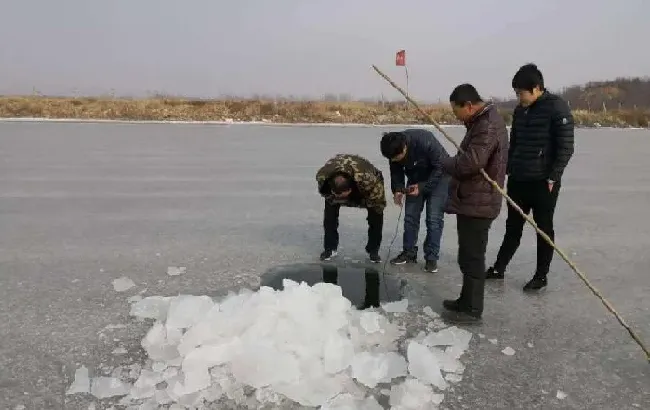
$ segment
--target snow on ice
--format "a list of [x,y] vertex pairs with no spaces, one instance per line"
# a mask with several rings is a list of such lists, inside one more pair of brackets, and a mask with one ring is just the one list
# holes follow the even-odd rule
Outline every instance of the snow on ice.
[[504,355],[513,356],[515,354],[515,350],[512,348],[508,346],[502,350],[502,352]]
[[129,278],[125,276],[113,280],[113,282],[112,282],[114,290],[117,292],[123,292],[132,288],[136,286],[134,282]]
[[177,267],[171,266],[167,268],[167,274],[170,276],[178,276],[185,273],[186,271],[186,267]]
[[[472,334],[455,326],[433,333],[421,332],[416,338],[405,340],[405,331],[377,309],[359,311],[342,295],[341,288],[333,284],[321,283],[311,286],[284,279],[282,291],[263,286],[257,291],[245,290],[216,301],[207,296],[180,295],[175,297],[150,296],[130,304],[130,314],[141,320],[150,319],[155,321],[140,343],[149,359],[143,366],[113,369],[112,375],[89,378],[88,369],[82,366],[77,371],[67,394],[90,393],[98,398],[121,397],[120,405],[136,408],[199,408],[210,403],[228,403],[247,408],[258,408],[269,404],[276,407],[293,402],[330,410],[356,409],[365,410],[383,409],[377,400],[382,391],[389,394],[390,407],[395,410],[435,409],[443,400],[448,384],[461,381],[464,365],[458,360],[469,345]],[[385,312],[407,313],[408,301],[382,305]],[[434,315],[427,311],[428,321]]]

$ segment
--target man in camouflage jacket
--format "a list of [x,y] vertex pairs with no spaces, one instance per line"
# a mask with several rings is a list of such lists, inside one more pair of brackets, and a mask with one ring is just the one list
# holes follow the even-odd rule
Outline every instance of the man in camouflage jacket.
[[324,250],[320,256],[320,260],[329,260],[336,255],[339,242],[338,230],[340,206],[367,208],[368,234],[368,241],[365,249],[371,261],[377,263],[381,261],[378,253],[381,244],[383,225],[383,214],[386,204],[383,174],[366,159],[357,155],[349,154],[339,154],[326,162],[323,167],[318,170],[316,178],[320,195],[325,198],[323,228],[324,226]]

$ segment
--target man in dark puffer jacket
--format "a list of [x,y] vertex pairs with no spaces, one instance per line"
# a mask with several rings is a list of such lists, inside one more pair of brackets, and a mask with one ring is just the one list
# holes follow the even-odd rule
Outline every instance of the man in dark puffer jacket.
[[[515,109],[510,136],[510,145],[507,171],[508,175],[507,190],[508,194],[526,214],[532,210],[533,218],[541,230],[554,240],[553,218],[560,188],[562,175],[574,151],[574,121],[569,107],[565,101],[545,89],[542,74],[534,64],[528,64],[521,67],[512,79],[512,86],[516,93],[520,103]],[[506,223],[506,232],[495,263],[487,272],[487,279],[502,279],[506,268],[519,246],[525,220],[515,209],[508,205],[508,215]],[[547,285],[547,276],[553,255],[553,248],[537,234],[537,265],[533,278],[524,287],[525,291],[541,289]]]

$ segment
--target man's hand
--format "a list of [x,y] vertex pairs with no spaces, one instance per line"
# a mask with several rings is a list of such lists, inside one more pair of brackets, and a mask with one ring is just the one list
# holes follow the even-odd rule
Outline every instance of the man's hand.
[[419,194],[419,186],[416,184],[412,185],[411,185],[407,188],[408,190],[408,195],[411,196],[418,196]]
[[549,192],[552,192],[553,190],[554,185],[554,181],[550,180],[547,181],[548,185]]
[[401,207],[403,203],[404,195],[404,193],[402,192],[396,192],[393,194],[394,204]]

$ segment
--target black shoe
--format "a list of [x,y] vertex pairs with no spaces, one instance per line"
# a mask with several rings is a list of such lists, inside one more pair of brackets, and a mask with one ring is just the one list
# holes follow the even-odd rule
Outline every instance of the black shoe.
[[330,260],[337,255],[337,251],[335,250],[325,250],[321,253],[320,258],[320,260],[323,261],[328,261]]
[[401,252],[398,256],[391,260],[390,263],[393,265],[400,265],[408,263],[417,263],[417,254],[416,254],[411,251],[406,251],[406,250]]
[[369,260],[373,263],[379,263],[381,262],[381,258],[378,253],[379,252],[372,252],[370,253],[369,254]]
[[437,261],[431,260],[427,260],[425,264],[424,269],[425,272],[434,273],[438,272]]
[[481,322],[481,316],[478,312],[468,311],[460,311],[458,312],[446,311],[441,314],[441,318],[445,321],[450,323],[459,324],[472,324]]
[[490,267],[486,272],[486,279],[504,279],[504,272],[500,271],[497,271],[494,267]]
[[539,290],[547,286],[547,278],[545,277],[539,277],[535,276],[524,286],[523,290],[526,291],[530,291]]
[[443,307],[448,310],[454,312],[459,312],[460,310],[460,298],[456,300],[444,300],[443,303]]

